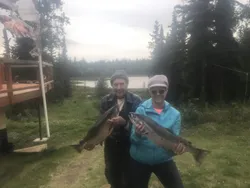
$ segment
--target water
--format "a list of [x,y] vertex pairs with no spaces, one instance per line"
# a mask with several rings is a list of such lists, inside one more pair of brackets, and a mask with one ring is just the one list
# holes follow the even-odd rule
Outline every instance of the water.
[[[145,88],[147,87],[148,79],[150,79],[146,76],[134,76],[132,77],[133,76],[129,77],[129,83],[128,88],[133,89],[140,89]],[[88,80],[76,80],[72,81],[74,82],[76,86],[83,86],[92,87],[92,88],[96,86],[96,82],[98,81]],[[108,87],[111,87],[109,78],[107,81]]]

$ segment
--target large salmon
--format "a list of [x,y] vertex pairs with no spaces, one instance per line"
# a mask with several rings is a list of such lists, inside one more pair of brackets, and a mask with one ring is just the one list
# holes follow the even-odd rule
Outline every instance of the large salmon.
[[100,116],[93,126],[91,126],[86,135],[77,145],[71,145],[79,152],[81,152],[83,149],[90,150],[94,149],[95,146],[102,143],[112,132],[114,127],[113,124],[108,121],[110,119],[114,117],[118,116],[119,112],[118,104],[116,104],[105,112],[105,113]]
[[190,152],[193,156],[196,162],[200,165],[202,162],[204,158],[210,151],[202,149],[197,148],[192,145],[192,143],[183,138],[179,136],[174,135],[171,130],[163,127],[149,117],[141,114],[132,113],[132,111],[129,115],[129,117],[131,121],[134,125],[139,124],[144,125],[144,130],[142,135],[146,136],[147,138],[157,145],[169,151],[169,150],[172,151],[173,155],[175,155],[173,151],[178,143],[183,143],[186,147],[185,152]]

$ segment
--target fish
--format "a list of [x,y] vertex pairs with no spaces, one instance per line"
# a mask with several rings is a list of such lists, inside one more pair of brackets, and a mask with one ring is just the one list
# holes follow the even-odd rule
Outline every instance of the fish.
[[114,126],[111,121],[110,123],[108,120],[118,116],[119,112],[119,108],[118,104],[115,104],[115,105],[108,109],[105,113],[100,116],[94,124],[89,129],[86,135],[83,139],[79,141],[79,143],[75,145],[70,145],[80,153],[85,149],[86,150],[90,151],[94,149],[96,145],[100,144],[101,146],[104,141],[112,132],[114,128]]
[[184,153],[188,152],[191,153],[197,165],[201,165],[204,159],[211,151],[205,149],[201,149],[196,147],[189,141],[179,136],[176,136],[170,129],[162,127],[162,126],[149,117],[142,114],[134,113],[135,112],[130,112],[129,114],[129,118],[131,122],[134,126],[138,124],[144,125],[144,129],[142,135],[144,135],[145,136],[155,144],[170,152],[173,156],[177,155],[173,152],[175,150],[176,144],[181,143],[185,145],[185,149]]

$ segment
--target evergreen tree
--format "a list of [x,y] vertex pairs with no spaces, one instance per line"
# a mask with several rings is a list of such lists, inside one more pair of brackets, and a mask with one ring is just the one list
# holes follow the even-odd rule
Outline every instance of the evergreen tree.
[[106,81],[104,76],[100,76],[100,77],[97,82],[96,85],[95,89],[95,93],[98,98],[102,98],[104,96],[108,93],[108,85]]
[[151,38],[151,41],[149,42],[149,46],[148,46],[150,50],[151,58],[152,59],[156,61],[158,60],[163,52],[164,42],[165,40],[164,33],[162,25],[161,26],[157,20],[156,20],[154,24],[154,29],[152,34],[150,34]]

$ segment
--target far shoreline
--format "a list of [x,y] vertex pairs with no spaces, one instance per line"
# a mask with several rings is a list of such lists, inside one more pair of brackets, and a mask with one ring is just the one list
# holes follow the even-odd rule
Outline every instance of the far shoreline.
[[[101,77],[99,76],[84,76],[82,77],[71,77],[71,80],[74,81],[96,81]],[[138,75],[129,75],[129,79],[131,77],[148,77],[149,79],[149,75],[143,74],[145,75],[140,75],[136,74]],[[110,78],[110,76],[105,76],[105,80],[109,80]]]

